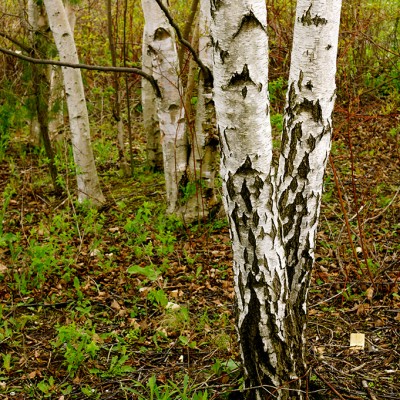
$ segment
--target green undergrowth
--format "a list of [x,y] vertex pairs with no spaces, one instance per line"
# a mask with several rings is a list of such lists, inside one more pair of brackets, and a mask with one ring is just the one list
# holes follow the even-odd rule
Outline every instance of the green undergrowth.
[[[114,398],[153,399],[187,399],[200,400],[212,398],[217,390],[223,398],[231,386],[238,386],[236,356],[233,344],[233,322],[230,315],[231,294],[216,287],[231,278],[227,274],[229,259],[217,265],[209,261],[209,256],[197,252],[196,239],[209,240],[210,235],[226,229],[226,223],[218,220],[205,226],[187,227],[174,217],[166,215],[162,197],[157,192],[159,175],[144,172],[141,178],[127,182],[128,190],[120,185],[114,185],[113,200],[105,210],[92,209],[76,203],[71,199],[58,200],[42,192],[38,196],[32,189],[20,191],[12,182],[3,190],[0,235],[0,395],[28,398],[102,399],[113,393]],[[207,302],[191,294],[206,291],[210,293]],[[134,191],[140,187],[150,189],[156,198]],[[20,182],[17,172],[14,182]]]

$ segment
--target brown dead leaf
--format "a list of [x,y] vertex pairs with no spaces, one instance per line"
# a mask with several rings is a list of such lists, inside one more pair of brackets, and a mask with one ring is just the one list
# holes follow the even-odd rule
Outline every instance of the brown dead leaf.
[[374,289],[372,286],[368,288],[365,293],[368,300],[371,301],[372,301],[372,300],[374,293]]
[[111,308],[112,308],[118,311],[121,310],[121,307],[119,303],[114,299],[111,304]]

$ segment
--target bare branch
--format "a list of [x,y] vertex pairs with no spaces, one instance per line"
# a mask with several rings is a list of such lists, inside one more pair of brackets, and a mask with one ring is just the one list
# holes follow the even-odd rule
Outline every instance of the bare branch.
[[189,50],[193,57],[193,58],[200,68],[204,76],[204,80],[210,84],[214,83],[213,82],[213,76],[209,68],[203,64],[198,55],[196,51],[186,39],[184,39],[177,24],[174,21],[171,15],[168,10],[164,5],[161,0],[155,0],[156,2],[164,13],[170,24],[174,29],[178,38],[179,42]]
[[157,97],[161,97],[161,92],[156,80],[150,75],[144,72],[140,68],[126,67],[98,66],[89,65],[85,64],[75,64],[52,60],[34,58],[26,56],[10,50],[5,49],[0,47],[0,52],[20,59],[34,64],[54,65],[64,67],[74,68],[79,69],[92,70],[104,72],[114,72],[131,73],[139,75],[146,79],[150,82],[154,89]]

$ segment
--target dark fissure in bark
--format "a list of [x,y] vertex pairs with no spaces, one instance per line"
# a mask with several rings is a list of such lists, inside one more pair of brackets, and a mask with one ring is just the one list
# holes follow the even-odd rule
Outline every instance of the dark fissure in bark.
[[250,12],[244,16],[241,21],[239,28],[232,37],[235,38],[243,31],[246,31],[255,29],[256,28],[261,28],[265,33],[265,28],[262,24],[256,17],[252,11],[248,11]]
[[299,114],[299,113],[304,112],[309,112],[312,116],[314,121],[317,122],[322,122],[322,111],[319,100],[315,102],[304,98],[302,103],[298,104],[295,106],[294,111]]
[[243,69],[241,73],[235,72],[232,76],[227,86],[243,85],[247,84],[246,83],[254,85],[256,84],[253,81],[250,77],[249,69],[247,64],[244,64]]
[[324,18],[320,17],[319,15],[315,15],[314,17],[311,16],[311,12],[312,4],[310,4],[310,6],[306,12],[304,13],[300,19],[301,23],[305,26],[315,25],[315,26],[328,24],[327,23],[328,21]]
[[248,187],[247,186],[246,181],[244,178],[243,182],[240,194],[241,194],[243,200],[246,206],[248,212],[251,212],[253,207],[252,204],[251,197],[251,193]]
[[[259,325],[261,317],[260,310],[260,304],[254,289],[260,286],[251,272],[250,272],[246,286],[251,293],[248,308],[248,312],[244,319],[242,324],[239,328],[239,336],[241,340],[241,346],[243,354],[243,363],[247,373],[245,386],[249,389],[244,392],[244,398],[248,400],[256,400],[256,392],[263,389],[250,389],[253,387],[264,385],[274,387],[273,383],[269,377],[265,375],[261,369],[261,365],[273,375],[277,373],[269,359],[269,354],[265,352],[259,329]],[[272,321],[269,325],[273,325]],[[272,326],[268,327],[272,330]],[[261,283],[262,287],[265,284]]]

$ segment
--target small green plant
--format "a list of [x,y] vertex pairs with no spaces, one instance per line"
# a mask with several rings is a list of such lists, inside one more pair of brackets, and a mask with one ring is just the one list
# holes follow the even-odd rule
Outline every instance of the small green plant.
[[57,339],[53,344],[54,348],[59,348],[63,351],[65,360],[63,364],[67,366],[67,370],[72,378],[75,374],[84,361],[90,358],[93,359],[96,355],[100,348],[97,344],[97,336],[95,333],[94,329],[90,330],[77,326],[74,322],[67,326],[57,326],[56,328],[58,333]]

